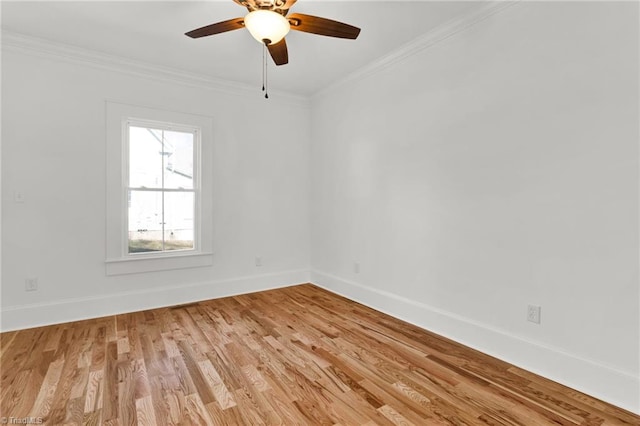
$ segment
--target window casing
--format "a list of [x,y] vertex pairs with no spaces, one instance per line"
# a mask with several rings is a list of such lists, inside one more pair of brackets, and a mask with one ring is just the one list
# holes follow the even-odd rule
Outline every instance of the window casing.
[[[167,270],[213,266],[213,125],[213,119],[209,116],[171,111],[116,102],[106,101],[106,232],[105,274],[112,275],[153,272]],[[132,129],[145,136],[142,140],[131,137]],[[142,238],[151,236],[150,230],[154,230],[155,238]],[[158,167],[146,167],[155,161]],[[148,240],[155,240],[155,246]],[[163,140],[169,142],[165,147]],[[172,158],[168,162],[169,152]]]

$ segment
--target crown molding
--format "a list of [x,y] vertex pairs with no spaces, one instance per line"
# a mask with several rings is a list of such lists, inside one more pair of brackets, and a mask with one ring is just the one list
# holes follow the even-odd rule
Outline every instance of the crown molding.
[[312,100],[318,99],[335,91],[347,85],[379,73],[386,68],[402,61],[436,45],[445,40],[470,28],[480,22],[498,13],[519,2],[521,0],[495,0],[484,2],[466,14],[456,17],[424,34],[361,68],[310,96]]
[[[2,50],[23,53],[55,60],[61,60],[148,79],[214,90],[223,93],[255,99],[255,87],[238,82],[188,72],[173,68],[159,66],[144,62],[38,38],[2,29]],[[521,1],[519,0],[496,0],[479,3],[480,5],[468,13],[450,20],[388,54],[374,61],[308,97],[280,91],[271,91],[282,101],[306,107],[315,99],[320,98],[346,85],[373,75],[394,64],[398,63],[459,33]]]
[[[153,80],[179,84],[193,87],[209,89],[236,96],[249,97],[256,100],[256,92],[255,87],[234,81],[216,78],[172,68],[160,66],[65,44],[34,37],[2,29],[1,38],[2,51],[11,51],[54,60],[59,60],[89,66],[96,68]],[[308,106],[310,98],[286,92],[276,91],[271,91],[272,98],[302,106]]]

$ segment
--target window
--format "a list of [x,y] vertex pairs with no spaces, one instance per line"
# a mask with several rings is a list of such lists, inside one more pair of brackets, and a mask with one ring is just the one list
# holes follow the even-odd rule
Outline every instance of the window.
[[106,218],[106,274],[113,275],[207,266],[212,266],[212,197],[202,195],[212,193],[212,118],[205,116],[167,111],[112,102],[106,102],[106,144],[107,193]]
[[128,172],[125,189],[128,207],[127,222],[127,254],[132,255],[143,253],[153,253],[195,249],[198,243],[196,236],[197,208],[199,195],[197,174],[198,170],[198,162],[199,130],[195,128],[172,126],[159,123],[148,123],[132,120],[127,123]]

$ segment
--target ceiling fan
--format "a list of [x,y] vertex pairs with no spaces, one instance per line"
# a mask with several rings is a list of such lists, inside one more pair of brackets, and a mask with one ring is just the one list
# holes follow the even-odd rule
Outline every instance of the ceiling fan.
[[349,39],[356,39],[360,32],[360,28],[326,18],[296,13],[288,15],[289,10],[297,0],[232,0],[237,4],[247,8],[249,12],[246,16],[232,19],[212,24],[190,31],[184,34],[192,38],[198,38],[235,30],[246,27],[254,38],[265,45],[276,65],[283,65],[288,63],[288,53],[286,42],[284,38],[290,29],[326,36]]

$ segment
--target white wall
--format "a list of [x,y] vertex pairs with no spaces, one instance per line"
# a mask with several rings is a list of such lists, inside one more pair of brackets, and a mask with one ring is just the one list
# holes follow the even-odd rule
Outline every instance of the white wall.
[[[47,53],[2,49],[2,330],[167,305],[307,281],[311,240],[312,282],[639,413],[638,174],[638,6],[632,3],[521,3],[359,81],[352,80],[315,98],[310,112],[305,102],[272,96],[268,103],[256,96],[188,86],[45,57]],[[105,176],[104,103],[105,99],[214,117],[214,267],[105,277]],[[542,305],[542,325],[525,322],[526,304]],[[24,292],[25,277],[39,277],[39,292]],[[24,194],[25,203],[14,203],[14,190]],[[262,255],[264,267],[254,266],[254,255]]]
[[[308,170],[310,137],[308,102],[273,94],[267,102],[263,99],[258,86],[255,92],[234,94],[141,76],[137,77],[68,60],[45,58],[45,54],[13,48],[3,49],[2,78],[2,207],[2,317],[4,330],[143,309],[309,281]],[[213,240],[214,266],[198,268],[106,277],[105,271],[105,104],[106,99],[149,107],[214,117],[214,189]],[[39,291],[25,292],[26,277],[38,277]],[[23,193],[24,203],[13,202],[14,191]],[[255,267],[255,255],[262,256],[263,267]]]
[[[312,170],[311,177],[312,281],[335,291],[632,410],[640,411],[639,351],[638,152],[638,7],[637,3],[575,2],[565,3],[523,2],[408,58],[358,80],[351,80],[315,97],[312,112]],[[526,321],[527,304],[542,305],[542,322],[539,326]]]

